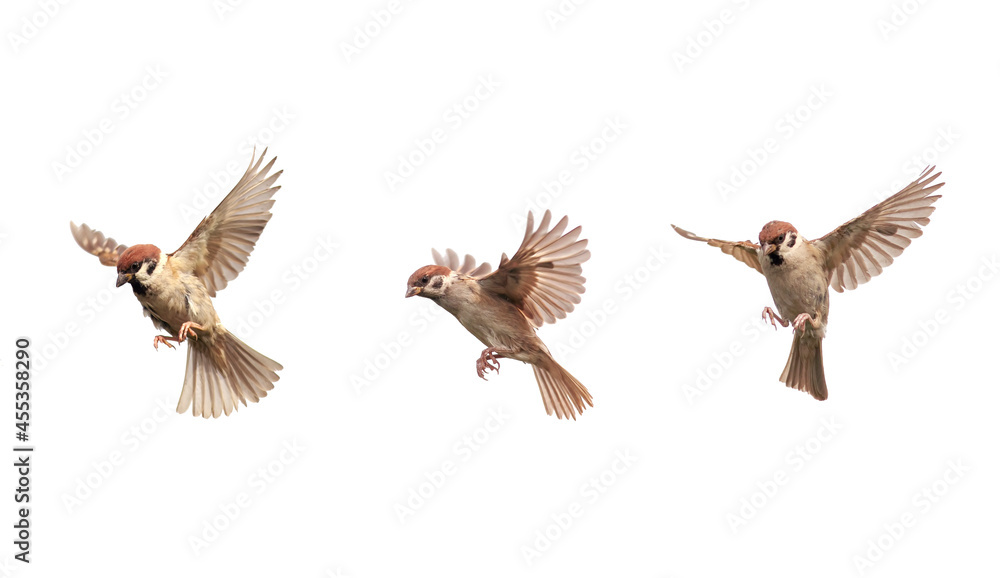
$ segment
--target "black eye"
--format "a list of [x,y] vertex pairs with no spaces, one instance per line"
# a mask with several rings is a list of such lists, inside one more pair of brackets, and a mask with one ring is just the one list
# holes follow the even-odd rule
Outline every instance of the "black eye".
[[781,234],[777,239],[777,243],[780,244],[784,241],[785,235],[786,234]]
[[422,277],[421,282],[421,283],[425,284],[428,283],[429,279],[429,277],[425,275],[425,276]]

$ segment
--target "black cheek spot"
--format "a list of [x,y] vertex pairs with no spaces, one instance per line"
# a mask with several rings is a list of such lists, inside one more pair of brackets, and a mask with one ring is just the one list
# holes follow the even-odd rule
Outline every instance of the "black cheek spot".
[[795,244],[797,238],[795,234],[791,234],[789,240],[788,247],[793,247]]
[[436,279],[432,285],[433,290],[434,289],[440,289],[443,285],[443,279],[439,278],[437,279]]
[[157,265],[157,261],[150,261],[148,266],[147,269],[147,274],[152,275],[152,274],[155,269]]

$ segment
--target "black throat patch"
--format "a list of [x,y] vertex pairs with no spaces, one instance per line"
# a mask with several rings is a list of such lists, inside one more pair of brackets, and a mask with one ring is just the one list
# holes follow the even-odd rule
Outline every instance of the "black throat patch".
[[129,283],[133,290],[136,295],[146,295],[148,289],[143,285],[136,279],[134,277]]
[[782,265],[784,261],[782,256],[777,252],[779,251],[774,251],[768,255],[772,266],[778,266]]

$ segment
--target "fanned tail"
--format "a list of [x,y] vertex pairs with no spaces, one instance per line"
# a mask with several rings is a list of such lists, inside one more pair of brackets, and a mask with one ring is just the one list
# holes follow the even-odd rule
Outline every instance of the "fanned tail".
[[225,329],[216,334],[211,348],[195,339],[189,340],[187,365],[184,384],[177,408],[177,413],[184,413],[191,406],[193,415],[199,415],[205,418],[229,415],[234,409],[238,410],[238,403],[257,402],[268,394],[279,377],[276,372],[283,368],[280,364],[257,352]]
[[785,367],[779,379],[789,387],[808,393],[818,400],[825,400],[828,396],[827,386],[825,380],[822,353],[822,338],[812,334],[803,336],[799,331],[795,331],[790,353]]
[[577,414],[584,411],[585,405],[593,407],[592,398],[587,388],[553,359],[549,358],[541,364],[532,366],[538,383],[547,414],[551,416],[554,412],[559,419],[571,418],[575,420]]

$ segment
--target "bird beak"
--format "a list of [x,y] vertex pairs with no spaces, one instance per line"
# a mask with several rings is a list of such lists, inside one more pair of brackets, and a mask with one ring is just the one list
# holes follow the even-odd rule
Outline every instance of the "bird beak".
[[775,251],[776,249],[777,251],[778,246],[770,243],[764,243],[763,247],[763,251],[765,255],[769,255]]
[[116,287],[120,287],[126,283],[130,282],[134,276],[130,273],[120,273],[117,278]]
[[422,292],[420,287],[409,287],[406,292],[405,297],[408,298],[413,296],[418,295]]

